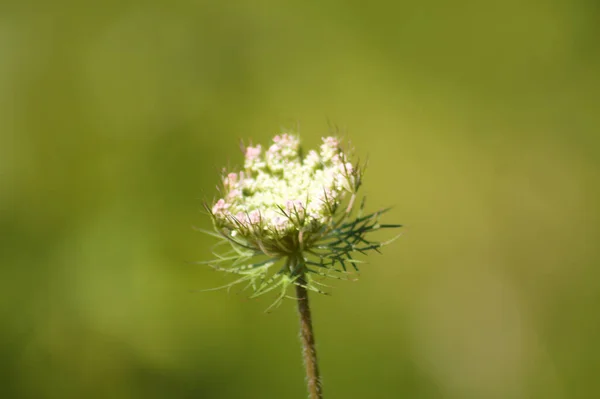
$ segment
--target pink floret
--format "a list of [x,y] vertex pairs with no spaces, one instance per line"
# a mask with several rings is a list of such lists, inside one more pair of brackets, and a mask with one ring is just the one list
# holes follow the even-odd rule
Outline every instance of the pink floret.
[[226,203],[223,199],[219,199],[215,204],[212,209],[212,213],[215,215],[221,215],[229,208],[230,204]]
[[260,145],[255,146],[257,147],[247,147],[246,149],[245,156],[247,160],[254,160],[258,158],[260,156],[262,149]]

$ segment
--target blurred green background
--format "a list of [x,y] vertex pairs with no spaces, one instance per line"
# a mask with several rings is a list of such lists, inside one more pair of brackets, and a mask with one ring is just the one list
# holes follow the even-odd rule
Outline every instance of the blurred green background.
[[0,398],[305,398],[295,305],[289,300],[275,314],[263,314],[271,299],[251,300],[225,292],[191,293],[230,281],[225,276],[187,262],[208,259],[212,239],[193,231],[191,226],[210,227],[208,217],[201,212],[201,200],[214,198],[220,167],[240,164],[239,139],[264,144],[283,127],[299,129],[306,147],[315,147],[333,123],[349,135],[359,155],[371,158],[364,185],[369,210],[396,205],[385,221],[406,224],[405,236],[368,261],[358,282],[335,283],[332,297],[313,297],[314,319],[326,398],[600,398],[600,315],[600,206],[600,51],[600,8],[597,1],[424,1],[217,2],[165,1],[39,2],[9,0],[0,7]]

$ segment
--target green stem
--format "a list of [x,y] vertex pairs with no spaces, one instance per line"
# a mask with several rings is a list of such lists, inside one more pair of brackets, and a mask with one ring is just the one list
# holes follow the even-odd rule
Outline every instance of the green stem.
[[308,292],[306,288],[305,273],[303,268],[299,271],[300,275],[298,279],[299,285],[295,285],[298,304],[298,309],[300,320],[300,335],[303,347],[303,356],[306,370],[307,384],[310,399],[322,399],[322,388],[317,359],[316,348],[308,297]]

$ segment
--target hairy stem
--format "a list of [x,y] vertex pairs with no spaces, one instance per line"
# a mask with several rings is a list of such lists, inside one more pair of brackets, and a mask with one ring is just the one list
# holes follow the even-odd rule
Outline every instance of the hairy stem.
[[300,285],[296,285],[296,292],[298,303],[298,309],[300,320],[300,335],[303,347],[303,355],[306,371],[307,381],[307,385],[310,399],[322,399],[322,389],[317,359],[316,348],[308,297],[308,293],[305,287],[306,283],[303,270],[298,281]]

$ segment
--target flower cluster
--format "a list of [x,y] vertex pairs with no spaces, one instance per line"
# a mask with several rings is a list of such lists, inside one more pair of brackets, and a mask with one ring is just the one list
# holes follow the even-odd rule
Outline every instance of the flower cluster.
[[336,209],[347,194],[352,194],[360,180],[358,169],[351,164],[342,150],[337,139],[330,137],[324,139],[319,153],[311,150],[306,157],[301,157],[298,137],[288,134],[276,135],[272,145],[265,152],[260,145],[245,148],[245,169],[237,173],[228,173],[223,176],[223,197],[216,202],[211,210],[217,227],[226,231],[233,237],[240,236],[247,240],[259,239],[265,242],[265,247],[276,248],[278,242],[301,231],[305,234],[315,233],[331,222]]
[[[318,151],[311,150],[304,155],[298,137],[292,134],[284,133],[274,137],[271,145],[265,151],[261,145],[245,147],[244,169],[236,172],[223,171],[221,197],[211,206],[206,206],[213,219],[217,237],[232,245],[230,252],[215,254],[218,258],[208,263],[218,269],[242,276],[227,287],[240,282],[248,282],[257,296],[280,286],[281,292],[279,299],[284,298],[287,287],[292,284],[305,286],[311,290],[321,292],[313,275],[331,277],[333,272],[343,275],[349,272],[345,265],[350,264],[357,270],[357,261],[350,254],[379,248],[383,244],[365,239],[367,233],[383,228],[400,226],[379,224],[380,211],[363,217],[362,204],[354,220],[349,219],[354,208],[356,194],[362,182],[362,169],[358,163],[352,164],[348,152],[343,150],[337,137],[325,137]],[[280,259],[285,259],[283,266],[275,273],[267,273]],[[258,262],[252,260],[259,257],[267,258]],[[230,267],[220,266],[230,262]]]

